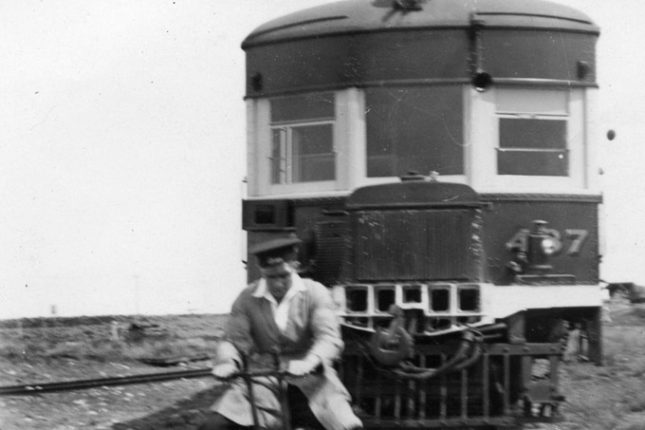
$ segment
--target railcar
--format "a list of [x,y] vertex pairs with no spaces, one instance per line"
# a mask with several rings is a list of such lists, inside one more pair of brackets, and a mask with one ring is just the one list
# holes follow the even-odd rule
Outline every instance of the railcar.
[[[595,144],[600,135],[595,117],[597,92],[595,46],[600,30],[585,14],[560,4],[538,0],[345,0],[291,14],[260,26],[245,39],[248,173],[242,220],[248,245],[294,233],[304,240],[300,253],[300,271],[328,286],[338,307],[346,348],[339,371],[367,428],[513,428],[527,421],[557,419],[562,395],[557,389],[562,337],[574,326],[585,333],[584,353],[591,361],[601,362],[601,313],[599,209],[603,199],[599,189]],[[252,264],[248,265],[249,279],[258,276]]]

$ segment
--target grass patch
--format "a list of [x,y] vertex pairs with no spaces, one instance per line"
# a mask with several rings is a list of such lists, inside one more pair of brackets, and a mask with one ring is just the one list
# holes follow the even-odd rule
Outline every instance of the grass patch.
[[578,427],[587,430],[645,430],[645,350],[645,314],[645,310],[638,308],[629,308],[622,306],[620,317],[604,327],[604,366],[598,367],[591,364],[574,363],[563,366],[561,390],[568,400],[563,406],[563,411],[567,424],[566,429]]
[[[14,363],[22,363],[37,358],[54,360],[60,357],[79,361],[78,366],[82,363],[113,362],[131,364],[131,360],[155,357],[167,357],[188,356],[205,353],[212,356],[217,342],[222,333],[223,320],[221,316],[190,315],[138,318],[122,318],[117,321],[121,329],[119,341],[112,341],[112,320],[91,321],[89,325],[76,326],[72,324],[56,322],[39,323],[32,320],[29,326],[15,324],[11,326],[0,327],[0,357],[11,358]],[[645,325],[645,306],[633,307],[625,302],[617,303],[619,312],[612,312],[613,321],[604,326],[604,366],[598,367],[590,363],[568,363],[561,366],[560,377],[561,383],[560,392],[565,395],[567,400],[562,406],[565,422],[554,427],[539,427],[544,429],[581,430],[645,430]],[[125,336],[128,325],[142,320],[146,324],[164,327],[159,336],[143,336],[138,340]],[[27,380],[33,380],[35,376],[29,376]]]
[[[97,324],[77,325],[56,321],[43,321],[39,324],[30,320],[28,324],[14,324],[0,329],[0,356],[12,361],[63,358],[104,362],[120,361],[146,358],[189,357],[197,355],[213,355],[218,340],[222,335],[221,330],[224,320],[221,315],[190,315],[184,316],[150,317],[113,320],[106,318]],[[145,327],[134,331],[132,327]],[[115,320],[118,328],[115,335]]]

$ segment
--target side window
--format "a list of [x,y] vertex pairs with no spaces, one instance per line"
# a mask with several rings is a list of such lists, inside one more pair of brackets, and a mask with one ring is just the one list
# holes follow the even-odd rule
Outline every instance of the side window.
[[567,107],[568,96],[565,92],[547,90],[531,93],[518,91],[513,98],[513,92],[504,93],[498,100],[497,109],[499,140],[497,148],[497,175],[551,176],[569,176],[569,150],[567,144],[569,114]]
[[270,162],[271,184],[288,184],[305,182],[332,181],[336,179],[333,133],[335,118],[334,95],[330,93],[311,94],[279,98],[270,100],[271,110],[271,128],[272,144]]

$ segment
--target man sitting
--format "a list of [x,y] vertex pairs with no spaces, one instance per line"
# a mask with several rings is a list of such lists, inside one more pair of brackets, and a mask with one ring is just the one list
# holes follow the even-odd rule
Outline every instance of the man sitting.
[[[323,285],[310,279],[303,279],[296,272],[295,268],[299,239],[292,237],[263,242],[249,250],[255,255],[262,277],[248,286],[234,302],[226,331],[226,338],[219,344],[213,373],[217,378],[227,378],[241,369],[241,353],[248,357],[249,368],[266,368],[267,355],[278,352],[281,365],[294,377],[288,379],[287,393],[290,406],[292,428],[303,427],[331,430],[345,430],[361,428],[362,424],[351,409],[349,395],[332,366],[332,362],[339,358],[343,345],[331,295]],[[226,429],[237,429],[254,425],[247,385],[238,377],[210,409],[215,412],[199,430]],[[257,425],[262,428],[280,428],[283,424],[275,377],[254,378],[253,391],[257,414]]]

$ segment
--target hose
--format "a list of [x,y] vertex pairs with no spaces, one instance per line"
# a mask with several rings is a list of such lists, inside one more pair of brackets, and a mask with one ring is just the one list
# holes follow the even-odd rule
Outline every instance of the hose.
[[478,359],[481,354],[481,336],[470,330],[463,333],[461,342],[458,350],[448,362],[437,368],[423,368],[405,363],[401,363],[400,369],[393,369],[392,372],[401,377],[419,380],[426,380],[437,377],[448,372],[462,369],[471,365]]
[[462,338],[457,350],[450,360],[439,367],[435,368],[430,368],[420,367],[407,362],[400,362],[398,368],[387,368],[374,361],[373,357],[369,354],[369,350],[365,345],[361,345],[362,352],[375,369],[383,374],[399,378],[418,380],[426,380],[435,378],[446,373],[463,369],[468,367],[475,363],[481,356],[483,350],[482,345],[484,337],[480,332],[476,332],[472,328],[462,332]]

